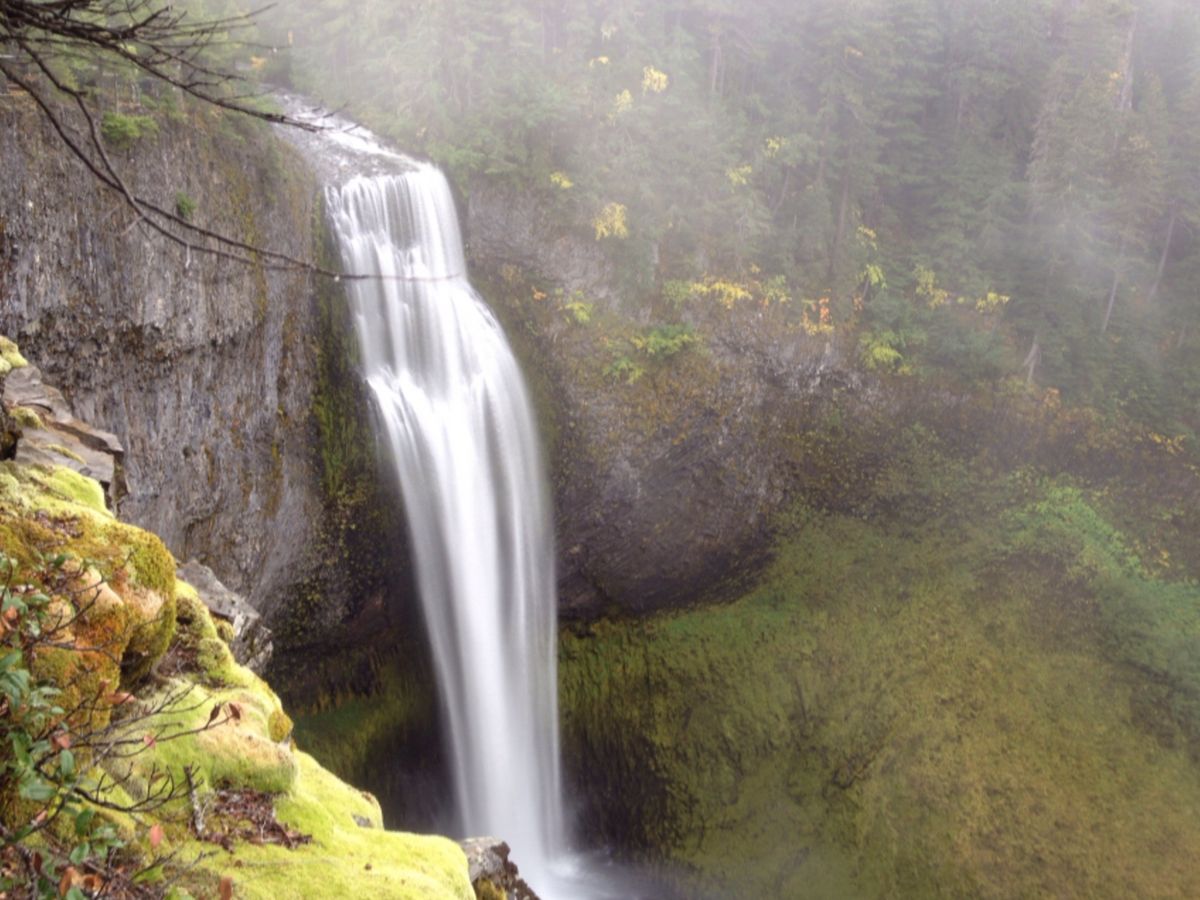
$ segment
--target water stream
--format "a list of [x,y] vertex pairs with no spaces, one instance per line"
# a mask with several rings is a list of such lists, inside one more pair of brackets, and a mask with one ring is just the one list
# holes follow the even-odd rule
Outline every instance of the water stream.
[[414,163],[405,172],[354,176],[326,193],[346,271],[381,276],[347,283],[361,348],[363,372],[375,399],[404,496],[424,614],[433,648],[439,689],[446,714],[459,824],[465,834],[498,836],[508,842],[525,878],[548,896],[556,861],[564,855],[556,696],[556,608],[553,535],[543,462],[526,388],[500,326],[469,283],[454,202],[443,174],[431,165]]

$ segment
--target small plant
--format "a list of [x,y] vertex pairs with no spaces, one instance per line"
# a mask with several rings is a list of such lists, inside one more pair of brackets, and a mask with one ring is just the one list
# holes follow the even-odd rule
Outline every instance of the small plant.
[[611,362],[605,369],[605,375],[632,385],[646,373],[648,364],[663,362],[699,342],[690,325],[683,324],[659,326],[620,342]]
[[[91,685],[89,666],[112,653],[107,646],[80,646],[75,632],[97,609],[104,582],[89,583],[85,573],[96,571],[62,554],[24,569],[0,553],[0,748],[0,802],[6,813],[0,821],[0,896],[60,897],[81,900],[88,896],[152,896],[148,884],[158,880],[169,855],[143,860],[130,850],[101,812],[149,813],[182,796],[186,787],[155,766],[143,791],[135,792],[102,768],[104,761],[127,760],[150,747],[227,721],[216,708],[203,728],[191,731],[152,729],[151,724],[163,710],[183,699],[182,691],[173,691],[152,703],[136,703],[131,694],[102,679]],[[40,674],[35,661],[66,652],[77,655],[78,670],[61,684]],[[161,826],[153,826],[147,835],[152,850],[162,841]]]
[[697,339],[690,325],[684,324],[657,326],[641,335],[634,337],[631,342],[635,348],[652,358],[669,358],[696,343]]
[[564,297],[561,289],[556,289],[555,296],[559,310],[564,313],[568,319],[576,324],[585,325],[591,321],[594,309],[594,304],[587,301],[582,291],[576,290],[568,297]]
[[627,384],[632,384],[638,381],[645,373],[645,368],[638,363],[634,358],[627,353],[622,352],[615,356],[613,360],[605,369],[605,374],[612,379],[622,381]]
[[104,140],[117,149],[127,150],[144,137],[153,136],[158,133],[158,124],[152,117],[144,115],[127,115],[110,111],[103,114],[100,127]]
[[196,201],[187,194],[183,192],[177,192],[175,199],[175,209],[178,216],[185,221],[191,221],[197,207]]

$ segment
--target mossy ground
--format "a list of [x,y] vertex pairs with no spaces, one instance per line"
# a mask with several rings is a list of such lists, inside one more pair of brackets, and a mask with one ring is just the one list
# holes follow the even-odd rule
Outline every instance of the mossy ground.
[[563,637],[561,687],[567,756],[591,793],[596,834],[693,866],[698,884],[725,896],[1168,897],[1200,894],[1200,775],[1195,708],[1200,592],[1191,582],[1166,583],[1149,574],[1120,534],[1096,511],[1102,500],[1070,487],[1015,477],[991,483],[970,508],[961,495],[946,507],[957,512],[918,524],[802,511],[785,527],[775,563],[757,587],[735,603],[631,621],[605,621]]
[[[157,536],[116,521],[105,508],[99,485],[70,471],[0,462],[0,552],[24,569],[44,558],[65,557],[58,583],[49,587],[56,608],[85,607],[54,646],[41,649],[31,667],[35,679],[61,689],[60,702],[68,710],[83,700],[88,723],[68,718],[71,729],[112,727],[127,751],[79,758],[93,769],[81,770],[105,799],[127,811],[103,811],[127,843],[123,854],[146,861],[174,849],[173,861],[163,864],[163,874],[197,897],[217,896],[221,878],[233,877],[235,897],[306,898],[319,897],[472,898],[462,849],[448,839],[383,831],[381,809],[374,797],[348,786],[293,745],[291,720],[267,683],[237,663],[211,616],[191,587],[174,579],[175,561]],[[277,820],[312,840],[293,847],[237,841],[224,847],[198,840],[192,828],[194,802],[206,806],[220,787],[261,792],[273,798]],[[177,785],[166,805],[137,806],[170,783]],[[25,806],[0,802],[0,816],[21,816]],[[162,826],[164,844],[156,851],[149,838],[154,825]],[[111,695],[119,683],[128,694]]]
[[[465,858],[460,847],[446,838],[383,831],[378,803],[371,796],[351,788],[324,769],[309,754],[295,752],[298,768],[295,785],[276,802],[277,819],[312,838],[312,842],[292,851],[276,845],[238,846],[233,854],[220,850],[202,864],[214,885],[222,874],[233,877],[235,896],[247,898],[308,900],[317,897],[383,897],[399,900],[426,900],[432,898],[471,900],[475,896],[467,880]],[[193,844],[184,852],[214,849]],[[360,826],[355,816],[369,824]],[[209,883],[200,877],[200,886]]]

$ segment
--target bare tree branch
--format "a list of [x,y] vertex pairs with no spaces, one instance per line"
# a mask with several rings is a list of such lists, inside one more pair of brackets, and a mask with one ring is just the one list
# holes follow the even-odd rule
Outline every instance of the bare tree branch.
[[276,271],[297,271],[335,278],[356,278],[197,224],[133,190],[110,157],[99,128],[91,90],[74,85],[61,71],[68,61],[120,66],[202,103],[268,123],[316,131],[324,126],[265,109],[254,103],[261,98],[241,76],[213,62],[214,51],[234,45],[229,36],[249,30],[262,10],[223,18],[195,19],[166,0],[0,0],[0,50],[9,46],[16,53],[0,56],[0,74],[27,93],[66,147],[101,185],[116,193],[138,222],[184,250],[189,259],[193,253]]

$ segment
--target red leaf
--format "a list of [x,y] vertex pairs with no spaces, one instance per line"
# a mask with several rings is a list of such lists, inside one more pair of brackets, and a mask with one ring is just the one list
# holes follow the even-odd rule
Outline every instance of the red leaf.
[[228,875],[221,878],[219,889],[219,894],[220,900],[232,900],[233,894],[233,879]]
[[147,733],[143,738],[144,743],[147,748],[151,748],[155,747],[157,742],[155,734],[151,734]]
[[118,706],[132,701],[136,698],[131,693],[119,691],[110,694],[105,698],[108,703],[114,706]]
[[229,713],[234,721],[240,721],[242,716],[242,710],[239,704],[232,701],[228,703]]
[[59,750],[66,750],[70,748],[72,744],[71,738],[69,732],[58,732],[52,739],[53,746]]
[[149,841],[152,848],[156,850],[163,840],[163,829],[161,824],[156,823],[150,828],[149,835]]

